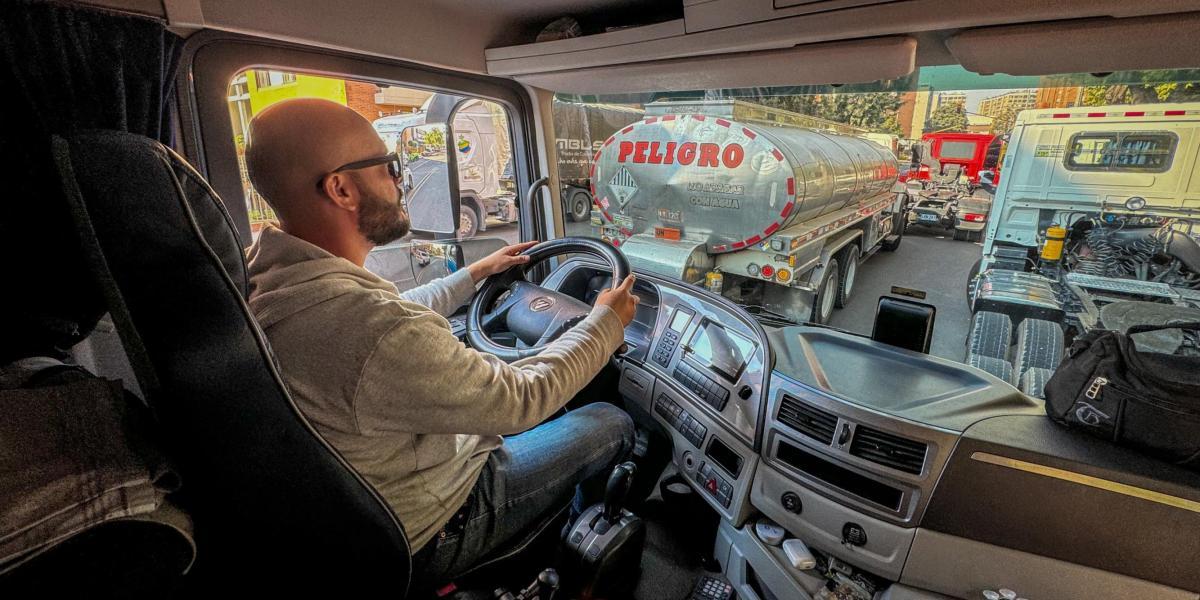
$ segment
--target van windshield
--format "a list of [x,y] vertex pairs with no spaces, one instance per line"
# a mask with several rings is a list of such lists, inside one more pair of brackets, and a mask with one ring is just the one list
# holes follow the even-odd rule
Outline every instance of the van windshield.
[[[1035,77],[973,74],[958,66],[921,68],[905,79],[856,85],[776,87],[591,95],[556,94],[553,113],[566,234],[598,237],[618,247],[638,266],[704,286],[718,273],[722,294],[745,305],[800,321],[819,313],[821,306],[789,307],[770,289],[775,286],[817,294],[831,253],[813,246],[814,239],[856,235],[859,300],[829,314],[829,324],[870,335],[876,298],[896,286],[920,291],[938,310],[932,354],[962,361],[971,312],[961,296],[984,252],[994,252],[985,242],[1008,177],[1013,176],[1011,194],[1038,194],[1047,201],[1097,202],[1096,210],[1065,218],[1052,211],[1035,217],[1023,262],[1035,260],[1050,221],[1102,218],[1104,197],[1096,186],[1135,184],[1115,177],[1159,175],[1156,185],[1180,168],[1184,148],[1168,117],[1200,114],[1200,70],[1126,72]],[[885,255],[878,252],[897,231],[904,234],[904,249]],[[1020,127],[1036,128],[1043,141],[1013,144]],[[901,214],[886,203],[898,193],[907,193],[908,209]],[[1129,257],[1088,254],[1070,260],[1121,261]]]

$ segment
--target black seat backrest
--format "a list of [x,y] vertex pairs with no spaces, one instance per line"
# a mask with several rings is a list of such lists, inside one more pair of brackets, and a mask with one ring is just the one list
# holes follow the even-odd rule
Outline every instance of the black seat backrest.
[[106,299],[142,387],[158,419],[167,448],[178,461],[183,480],[183,504],[195,517],[198,553],[196,574],[216,586],[258,584],[275,592],[290,589],[312,592],[326,586],[342,594],[387,588],[391,597],[404,597],[411,573],[410,551],[402,526],[386,503],[310,425],[289,396],[267,342],[244,301],[248,286],[243,248],[227,212],[213,190],[182,158],[152,139],[120,132],[92,131],[54,140],[54,153],[86,256],[106,295]]

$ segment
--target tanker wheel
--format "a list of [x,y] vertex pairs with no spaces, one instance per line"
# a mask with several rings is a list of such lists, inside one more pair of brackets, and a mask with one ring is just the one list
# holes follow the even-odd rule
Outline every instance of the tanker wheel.
[[811,321],[818,324],[827,324],[831,319],[835,307],[840,277],[838,272],[840,271],[837,259],[830,259],[824,270],[821,282],[815,299]]
[[590,209],[592,202],[590,195],[586,192],[582,190],[576,190],[568,197],[567,208],[567,219],[573,222],[579,222],[587,220],[590,215]]
[[858,261],[860,254],[858,247],[854,245],[850,245],[843,251],[840,261],[842,265],[835,301],[836,308],[841,308],[845,307],[851,299],[856,279]]
[[894,222],[893,232],[895,235],[895,239],[890,241],[885,238],[880,244],[880,248],[885,251],[895,251],[900,245],[907,226],[907,214],[902,215],[897,215],[892,218],[896,219]]

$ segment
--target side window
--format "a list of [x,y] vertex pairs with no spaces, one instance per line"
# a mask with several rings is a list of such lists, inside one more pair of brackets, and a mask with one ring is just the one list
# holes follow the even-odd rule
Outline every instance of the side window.
[[[425,120],[437,93],[412,87],[283,71],[251,69],[238,74],[230,83],[228,101],[244,196],[254,240],[266,225],[277,220],[270,206],[250,183],[245,158],[251,119],[272,104],[294,98],[321,98],[347,106],[370,121],[389,152],[396,151],[404,168],[396,183],[415,228],[439,232],[438,237],[459,239],[434,243],[417,239],[413,232],[401,239],[377,248],[368,259],[367,267],[396,284],[402,290],[457,269],[503,245],[519,241],[519,233],[510,120],[503,105],[474,97],[458,104],[449,127],[436,117]],[[449,158],[452,151],[457,167],[461,209],[455,220],[450,214]]]
[[1112,150],[1116,142],[1116,136],[1112,134],[1075,134],[1070,139],[1068,152],[1065,159],[1066,167],[1071,170],[1103,170],[1107,167]]
[[1070,150],[1065,157],[1065,166],[1070,170],[1124,172],[1164,172],[1169,170],[1177,142],[1177,136],[1169,132],[1132,132],[1128,133],[1075,134],[1071,137],[1069,145]]
[[1133,170],[1153,172],[1164,172],[1169,170],[1177,140],[1175,134],[1166,132],[1154,133],[1139,133],[1122,135],[1114,161],[1113,170]]

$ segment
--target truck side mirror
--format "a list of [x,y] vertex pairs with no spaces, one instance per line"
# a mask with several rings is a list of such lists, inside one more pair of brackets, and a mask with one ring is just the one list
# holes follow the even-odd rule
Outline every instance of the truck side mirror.
[[409,126],[401,131],[397,150],[402,157],[403,171],[399,184],[403,192],[413,231],[437,234],[454,234],[457,230],[456,207],[452,206],[452,194],[450,174],[453,170],[453,157],[448,151],[448,130],[444,123]]
[[929,304],[888,296],[880,296],[878,303],[871,338],[882,343],[927,354],[931,345],[934,324],[936,317],[936,307]]

